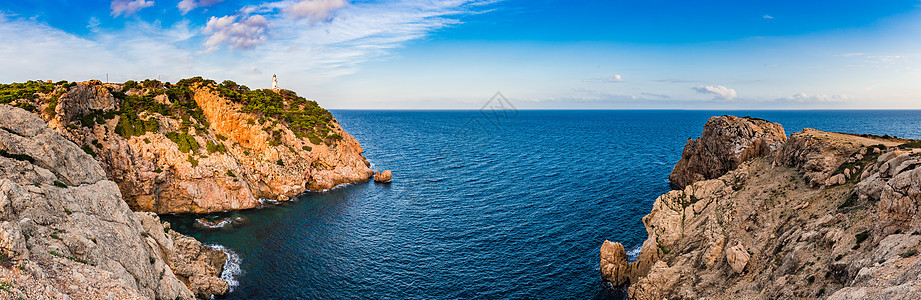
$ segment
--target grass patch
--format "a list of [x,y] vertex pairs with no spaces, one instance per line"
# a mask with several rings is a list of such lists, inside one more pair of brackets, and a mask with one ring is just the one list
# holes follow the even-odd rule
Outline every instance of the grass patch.
[[918,254],[918,251],[913,249],[901,254],[900,256],[903,258],[913,257],[914,256]]
[[67,184],[64,183],[59,181],[54,181],[53,184],[58,187],[62,188],[66,188],[68,187]]

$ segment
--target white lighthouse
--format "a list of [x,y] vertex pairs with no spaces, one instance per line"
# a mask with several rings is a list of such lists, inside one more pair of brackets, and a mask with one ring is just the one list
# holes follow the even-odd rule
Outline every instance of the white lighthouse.
[[275,74],[273,74],[272,85],[272,89],[274,90],[278,90],[277,83],[277,78]]

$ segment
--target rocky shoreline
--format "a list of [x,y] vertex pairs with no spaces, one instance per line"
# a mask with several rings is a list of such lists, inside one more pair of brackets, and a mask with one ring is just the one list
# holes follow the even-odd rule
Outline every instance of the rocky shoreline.
[[775,299],[779,298],[842,299],[914,299],[921,298],[921,227],[921,148],[920,142],[895,138],[824,132],[808,128],[786,138],[781,125],[758,119],[723,116],[709,119],[699,140],[690,140],[670,177],[676,189],[657,198],[650,214],[642,218],[648,234],[636,262],[628,262],[624,247],[616,242],[604,241],[600,251],[600,268],[603,279],[617,285],[628,285],[627,292],[631,299],[685,299],[710,298]]

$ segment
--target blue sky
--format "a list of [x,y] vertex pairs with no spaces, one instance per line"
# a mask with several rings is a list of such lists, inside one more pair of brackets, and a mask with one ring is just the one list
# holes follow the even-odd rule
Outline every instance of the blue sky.
[[48,1],[0,0],[0,83],[36,79],[69,80],[106,79],[117,82],[161,77],[165,82],[198,75],[218,80],[231,79],[254,88],[268,88],[272,74],[278,74],[280,86],[316,100],[329,109],[477,109],[499,90],[518,108],[553,109],[780,109],[921,108],[921,0],[861,1],[690,1],[640,0],[607,1],[477,0],[426,1],[416,0],[367,1],[321,0],[245,1],[225,0],[178,0]]

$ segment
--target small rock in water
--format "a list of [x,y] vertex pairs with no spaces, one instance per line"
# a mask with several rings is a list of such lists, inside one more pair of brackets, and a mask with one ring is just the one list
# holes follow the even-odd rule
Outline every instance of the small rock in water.
[[392,175],[390,170],[386,170],[383,172],[375,172],[374,175],[374,181],[377,182],[386,183],[390,183],[392,179]]

